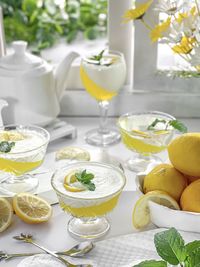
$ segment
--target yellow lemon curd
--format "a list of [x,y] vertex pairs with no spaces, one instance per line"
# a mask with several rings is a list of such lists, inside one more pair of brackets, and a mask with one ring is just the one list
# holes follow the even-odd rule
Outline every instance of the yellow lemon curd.
[[125,63],[122,57],[116,54],[109,54],[102,57],[102,62],[105,62],[105,64],[97,64],[89,58],[83,59],[81,63],[80,72],[81,79],[86,90],[90,95],[98,101],[103,101],[110,100],[117,95],[124,82],[126,73],[126,68]]
[[91,206],[76,208],[78,207],[73,207],[69,205],[65,204],[65,202],[61,201],[59,202],[62,209],[67,212],[71,214],[75,217],[93,217],[102,216],[113,210],[117,204],[120,194],[117,194],[117,195],[110,199],[100,204],[95,205]]
[[[113,210],[117,204],[120,195],[123,188],[125,184],[125,177],[121,171],[118,168],[105,164],[93,162],[78,162],[62,170],[58,170],[54,175],[52,179],[52,185],[57,194],[61,208],[65,211],[71,214],[75,217],[93,217],[102,216]],[[74,192],[66,190],[63,183],[65,178],[67,174],[73,172],[71,171],[80,172],[86,169],[88,173],[93,173],[95,177],[91,180],[95,185],[95,191],[90,191],[87,189],[80,191]]]
[[9,172],[14,174],[17,175],[21,175],[38,167],[42,164],[43,160],[41,160],[33,162],[20,162],[8,159],[5,159],[0,157],[0,170],[5,172]]

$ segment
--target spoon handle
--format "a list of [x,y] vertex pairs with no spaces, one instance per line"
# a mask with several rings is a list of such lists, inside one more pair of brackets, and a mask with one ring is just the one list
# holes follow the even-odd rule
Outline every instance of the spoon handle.
[[48,249],[40,245],[33,241],[30,242],[30,243],[35,246],[39,248],[49,254],[56,258],[65,264],[66,266],[71,267],[75,267],[77,266],[70,263],[70,262],[60,256]]

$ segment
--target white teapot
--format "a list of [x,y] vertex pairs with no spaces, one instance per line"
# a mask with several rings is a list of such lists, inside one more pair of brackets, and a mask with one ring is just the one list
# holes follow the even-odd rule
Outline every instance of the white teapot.
[[57,116],[59,114],[60,108],[59,102],[66,87],[67,77],[71,65],[74,59],[79,56],[77,53],[73,52],[67,55],[54,71],[51,65],[41,58],[31,54],[26,51],[27,43],[23,41],[16,41],[12,43],[14,51],[12,54],[0,58],[0,98],[6,100],[8,103],[8,107],[3,110],[3,119],[5,124],[19,123],[22,124],[35,124],[44,126],[52,122]]

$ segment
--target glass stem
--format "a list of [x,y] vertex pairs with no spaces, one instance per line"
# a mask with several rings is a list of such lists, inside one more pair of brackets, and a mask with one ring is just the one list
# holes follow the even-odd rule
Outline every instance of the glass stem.
[[108,133],[108,130],[106,126],[107,122],[107,118],[109,103],[109,102],[105,100],[103,101],[99,101],[100,118],[99,130],[98,128],[99,133],[104,134]]

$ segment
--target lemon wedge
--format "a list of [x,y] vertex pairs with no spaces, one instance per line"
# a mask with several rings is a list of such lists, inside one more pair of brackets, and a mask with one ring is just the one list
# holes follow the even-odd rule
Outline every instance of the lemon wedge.
[[52,214],[52,208],[48,202],[41,198],[35,195],[28,193],[20,193],[16,195],[15,195],[13,199],[13,207],[15,212],[17,216],[25,222],[31,224],[35,224],[48,221]]
[[0,232],[2,232],[7,229],[10,224],[11,224],[13,215],[13,210],[11,205],[9,201],[4,198],[0,198]]
[[77,180],[75,175],[76,171],[73,171],[71,172],[67,175],[66,176],[64,179],[64,186],[67,191],[74,192],[79,192],[87,190],[77,181]]
[[148,201],[152,201],[156,203],[176,210],[180,210],[180,208],[178,204],[171,196],[166,193],[162,191],[159,191],[155,190],[157,191],[152,191],[140,197],[135,204],[132,216],[132,220],[134,227],[138,229],[143,228],[149,224],[150,220],[150,213],[148,205]]
[[139,136],[145,138],[150,138],[150,134],[149,136],[148,134],[144,132],[139,130],[134,130],[134,129],[131,131],[133,135],[134,134],[135,136]]

